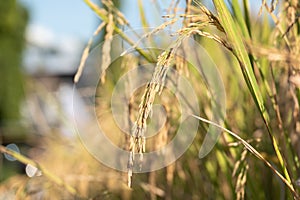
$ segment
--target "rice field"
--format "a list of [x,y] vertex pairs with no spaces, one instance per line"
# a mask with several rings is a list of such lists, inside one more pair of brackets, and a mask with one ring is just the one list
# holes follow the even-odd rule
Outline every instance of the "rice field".
[[[89,0],[84,0],[85,4],[100,18],[101,22],[90,39],[82,54],[81,61],[74,79],[74,83],[80,92],[87,91],[90,82],[92,90],[85,98],[89,112],[95,114],[95,123],[100,125],[104,137],[99,139],[93,125],[88,123],[81,125],[75,124],[77,137],[70,139],[55,131],[49,136],[39,137],[40,143],[28,151],[28,155],[23,155],[1,145],[1,152],[36,170],[32,177],[24,175],[15,175],[0,183],[0,199],[188,199],[299,199],[300,175],[300,115],[299,111],[300,91],[300,2],[296,0],[278,1],[259,1],[259,9],[253,9],[253,1],[233,1],[213,0],[209,5],[195,0],[177,1],[171,0],[167,10],[162,10],[159,17],[164,21],[158,26],[150,28],[145,1],[137,0],[142,27],[135,30],[114,1],[102,0],[100,6]],[[110,141],[120,152],[115,152],[105,141]],[[159,8],[163,2],[152,1]],[[114,164],[105,164],[102,159],[109,161]],[[102,34],[100,41],[96,36]],[[124,6],[130,3],[124,0]],[[73,124],[69,130],[74,130]]]

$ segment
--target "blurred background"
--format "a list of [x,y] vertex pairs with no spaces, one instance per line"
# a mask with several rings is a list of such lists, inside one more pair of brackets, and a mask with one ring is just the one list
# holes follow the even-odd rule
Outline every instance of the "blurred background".
[[[72,129],[66,129],[62,122],[61,118],[66,118],[66,120],[71,120],[71,104],[65,103],[72,99],[72,80],[77,68],[83,48],[99,20],[82,1],[65,1],[13,0],[11,1],[1,1],[0,6],[1,13],[0,34],[0,63],[1,71],[0,75],[1,79],[0,92],[0,140],[2,144],[7,145],[14,142],[23,153],[31,146],[35,146],[40,136],[51,133],[55,129],[59,129],[63,133],[72,135]],[[0,169],[0,180],[2,181],[9,177],[12,173],[18,172],[22,172],[23,169],[16,170],[16,168],[20,168],[20,164],[9,162],[5,159],[1,158],[1,162],[4,162]]]

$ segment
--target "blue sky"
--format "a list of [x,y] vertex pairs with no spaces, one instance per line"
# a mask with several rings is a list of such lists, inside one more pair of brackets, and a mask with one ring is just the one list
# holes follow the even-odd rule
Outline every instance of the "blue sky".
[[[28,47],[24,55],[24,65],[28,72],[45,71],[48,73],[65,73],[74,70],[78,65],[81,53],[84,46],[87,42],[100,22],[98,17],[93,12],[82,0],[18,0],[29,9],[30,19],[27,29],[26,37],[29,44],[35,44]],[[141,27],[137,0],[127,0],[123,2],[122,11],[130,23],[133,28],[137,28]],[[155,5],[152,0],[144,0],[143,2],[145,10],[147,10],[146,17],[148,19],[151,26],[159,26],[162,22],[161,13]],[[56,55],[52,55],[48,56],[42,53],[41,49],[58,49],[60,53]],[[158,1],[159,9],[164,10],[169,4],[171,0],[165,0],[164,2]],[[39,46],[38,50],[35,46]],[[94,0],[96,3],[98,0]]]
[[[82,0],[18,0],[27,7],[30,13],[30,19],[27,31],[27,40],[30,43],[43,48],[52,48],[59,49],[60,54],[55,56],[45,57],[45,55],[41,55],[40,50],[29,47],[25,54],[25,68],[27,65],[29,70],[36,71],[36,66],[40,67],[42,66],[47,70],[57,71],[58,69],[68,71],[76,69],[84,46],[87,42],[100,22],[98,17],[93,12]],[[154,27],[163,23],[161,16],[170,4],[171,0],[143,0],[143,5],[146,11],[146,18],[151,26]],[[137,0],[122,0],[123,5],[121,9],[133,28],[137,28],[141,27],[140,19]],[[181,4],[184,4],[185,0],[181,0]],[[92,0],[95,2],[99,2],[99,0]],[[184,8],[184,5],[179,6]]]
[[[27,27],[26,38],[29,44],[24,54],[24,66],[27,72],[31,73],[42,72],[48,74],[52,74],[69,73],[75,70],[78,66],[79,60],[84,46],[99,22],[98,18],[88,6],[81,0],[18,0],[29,10],[30,20]],[[55,49],[58,53],[54,55],[47,55],[43,52],[48,49]]]
[[[37,26],[42,26],[52,31],[56,34],[71,35],[85,39],[89,38],[99,23],[99,19],[87,5],[81,0],[18,0],[23,4],[29,9],[31,18],[29,24]],[[122,11],[130,22],[133,27],[141,27],[139,18],[138,5],[137,0],[127,0],[123,2]],[[144,0],[143,3],[146,11],[147,18],[153,26],[158,25],[162,22],[161,18],[161,14],[157,9],[152,0]],[[157,1],[159,5],[160,9],[164,10],[169,4],[170,0],[164,0],[163,2]]]
[[[29,23],[32,25],[37,25],[45,27],[50,30],[57,34],[68,35],[72,35],[86,40],[91,36],[99,21],[97,17],[83,1],[84,0],[18,0],[23,4],[29,9],[31,18]],[[131,23],[133,27],[138,27],[140,26],[137,0],[124,0],[122,10],[127,18]],[[144,7],[148,12],[146,13],[148,21],[151,20],[153,26],[157,25],[161,23],[161,18],[156,6],[154,6],[153,0],[143,0]],[[159,6],[162,10],[168,6],[171,0],[167,0],[161,1],[157,0]],[[254,2],[256,3],[251,6],[256,5],[257,1]]]
[[19,0],[30,10],[30,24],[42,26],[52,31],[56,34],[71,35],[84,39],[88,38],[90,36],[97,25],[97,18],[95,14],[88,8],[82,0]]

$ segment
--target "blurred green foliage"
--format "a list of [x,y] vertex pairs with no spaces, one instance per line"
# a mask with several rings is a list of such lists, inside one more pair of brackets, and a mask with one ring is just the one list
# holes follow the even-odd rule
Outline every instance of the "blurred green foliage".
[[0,61],[0,78],[1,82],[0,87],[0,123],[4,124],[7,122],[18,120],[20,116],[19,109],[23,94],[23,78],[21,66],[22,58],[22,51],[24,47],[25,41],[24,35],[26,26],[28,19],[28,13],[26,9],[20,5],[20,3],[16,0],[0,1]]

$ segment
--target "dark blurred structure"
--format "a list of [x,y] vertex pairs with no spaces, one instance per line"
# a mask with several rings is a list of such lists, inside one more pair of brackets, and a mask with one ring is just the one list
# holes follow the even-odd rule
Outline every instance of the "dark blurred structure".
[[[0,144],[7,143],[5,137],[12,138],[20,134],[18,126],[20,117],[20,110],[21,104],[24,94],[24,90],[23,75],[21,66],[22,62],[22,55],[25,44],[25,30],[29,17],[27,10],[16,0],[2,0],[0,3],[0,75],[1,84],[0,82]],[[0,156],[0,181],[8,177],[18,171],[22,170],[23,165],[14,162],[10,162]]]
[[24,94],[23,90],[24,90],[22,71],[21,67],[22,59],[22,52],[25,46],[25,39],[24,35],[26,26],[28,19],[28,13],[26,9],[16,0],[5,0],[0,2],[0,63],[0,81],[1,79],[0,88],[0,126],[2,127],[8,124],[15,123],[19,119],[20,115],[20,105],[22,98]]

